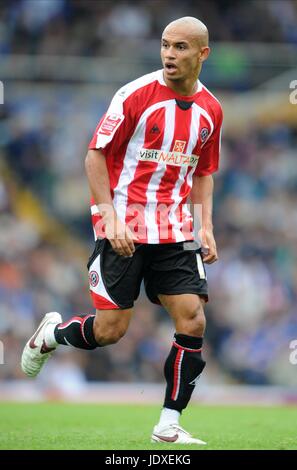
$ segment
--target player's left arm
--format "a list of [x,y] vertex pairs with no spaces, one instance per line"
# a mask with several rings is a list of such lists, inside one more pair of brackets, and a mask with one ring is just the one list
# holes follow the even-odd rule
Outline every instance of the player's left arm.
[[212,175],[200,176],[193,175],[193,183],[190,197],[193,205],[198,204],[200,207],[198,211],[200,215],[200,219],[201,228],[199,232],[202,248],[202,253],[203,261],[208,264],[211,264],[218,260],[217,250],[213,230],[213,222],[212,218],[213,204],[213,194],[214,184]]
[[213,208],[213,199],[214,183],[212,174],[218,170],[221,141],[221,134],[223,115],[221,105],[217,101],[213,108],[214,114],[213,118],[214,126],[213,131],[206,143],[202,146],[197,166],[193,176],[193,183],[190,197],[192,204],[199,204],[201,210],[197,211],[200,215],[200,222],[201,228],[199,232],[199,236],[202,244],[202,255],[204,263],[211,264],[218,260],[218,255],[213,230],[212,214]]

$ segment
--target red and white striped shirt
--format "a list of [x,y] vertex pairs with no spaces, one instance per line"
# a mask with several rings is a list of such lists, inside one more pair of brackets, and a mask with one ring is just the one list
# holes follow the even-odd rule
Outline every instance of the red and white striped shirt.
[[[141,77],[123,87],[115,94],[107,111],[100,121],[89,145],[89,149],[100,149],[105,156],[110,182],[110,186],[114,207],[120,219],[128,225],[141,243],[161,243],[178,242],[193,239],[192,217],[187,205],[187,201],[192,185],[192,175],[210,175],[218,169],[222,118],[222,111],[220,103],[198,79],[197,92],[192,96],[181,96],[165,85],[163,71],[159,70]],[[95,201],[91,198],[91,212],[95,238],[104,236],[104,228],[101,223],[101,218]]]

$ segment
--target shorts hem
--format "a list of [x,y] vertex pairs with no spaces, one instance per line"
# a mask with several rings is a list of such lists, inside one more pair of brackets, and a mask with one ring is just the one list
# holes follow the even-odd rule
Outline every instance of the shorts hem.
[[133,305],[129,306],[118,306],[118,305],[107,307],[109,306],[101,306],[98,304],[93,303],[95,309],[102,310],[124,310],[133,308]]
[[[166,292],[158,292],[158,294],[157,295],[161,294],[162,295],[171,295],[190,294],[194,294],[199,296],[200,297],[204,297],[206,304],[209,300],[209,297],[208,292],[199,291],[201,292],[187,290],[182,290]],[[154,303],[158,305],[162,305],[161,304],[158,298],[158,297],[156,296],[153,301],[152,297],[149,297],[152,303]]]

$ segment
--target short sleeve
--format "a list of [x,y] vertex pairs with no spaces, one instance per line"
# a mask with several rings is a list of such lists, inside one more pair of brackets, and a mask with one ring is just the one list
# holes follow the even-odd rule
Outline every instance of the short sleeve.
[[114,96],[108,109],[99,122],[96,128],[88,147],[90,149],[102,149],[107,151],[109,146],[116,140],[116,144],[119,148],[123,142],[130,137],[134,123],[133,116],[133,112],[130,105],[130,100],[125,99],[126,97],[125,88],[121,88]]
[[217,111],[214,129],[211,135],[205,144],[200,151],[200,155],[197,166],[195,170],[194,175],[199,176],[206,176],[211,174],[217,171],[219,166],[219,159],[221,144],[222,123],[223,119],[223,113],[220,104]]

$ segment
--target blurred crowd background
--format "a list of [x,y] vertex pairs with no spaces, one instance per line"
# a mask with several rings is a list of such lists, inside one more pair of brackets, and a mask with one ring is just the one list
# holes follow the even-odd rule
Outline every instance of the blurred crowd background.
[[[210,291],[210,302],[206,309],[208,324],[205,343],[207,367],[203,380],[211,384],[227,383],[296,385],[296,367],[289,363],[290,342],[297,337],[297,163],[297,106],[289,102],[289,81],[280,79],[297,69],[297,2],[293,0],[240,1],[232,0],[185,1],[145,0],[134,2],[87,0],[12,0],[0,2],[0,79],[4,84],[4,104],[0,105],[0,339],[4,345],[4,365],[0,365],[0,381],[24,379],[19,364],[21,351],[28,337],[46,311],[60,311],[66,320],[74,314],[94,312],[88,291],[86,262],[93,248],[87,181],[84,172],[84,160],[88,142],[99,119],[117,88],[142,74],[161,68],[159,57],[160,36],[165,25],[173,19],[186,15],[197,16],[208,25],[213,53],[200,78],[220,99],[225,110],[225,120],[220,171],[215,177],[215,231],[220,257],[219,262],[207,268]],[[163,382],[163,364],[169,350],[174,332],[166,311],[149,303],[142,291],[128,334],[118,344],[89,353],[61,347],[41,378],[50,387],[68,390],[77,389],[87,381]]]

